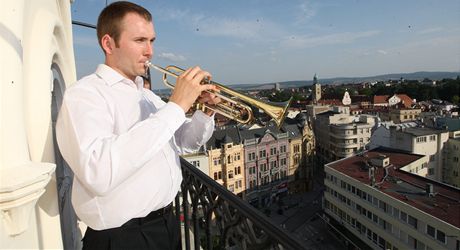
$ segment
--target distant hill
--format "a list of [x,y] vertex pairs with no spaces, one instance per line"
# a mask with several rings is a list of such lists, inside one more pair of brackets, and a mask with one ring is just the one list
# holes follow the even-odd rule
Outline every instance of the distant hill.
[[[420,71],[422,72],[406,73],[396,73],[373,76],[361,77],[342,77],[323,79],[318,79],[320,84],[340,84],[351,83],[370,82],[379,81],[398,80],[402,78],[409,80],[422,80],[426,78],[433,80],[440,80],[445,78],[449,78],[453,79],[460,75],[460,72],[432,72]],[[235,85],[231,86],[232,88],[249,90],[254,89],[272,89],[275,83],[262,83],[260,84],[247,84]],[[278,82],[281,88],[286,88],[304,86],[308,86],[313,84],[313,80],[300,80],[298,81],[290,81]]]

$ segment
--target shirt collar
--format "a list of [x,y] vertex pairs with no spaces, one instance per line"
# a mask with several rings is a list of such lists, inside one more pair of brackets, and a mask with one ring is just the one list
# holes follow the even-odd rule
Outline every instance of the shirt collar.
[[112,86],[120,82],[127,84],[134,84],[138,89],[142,87],[143,87],[143,82],[142,77],[138,76],[139,77],[136,77],[134,82],[129,79],[126,78],[118,72],[109,66],[105,64],[99,64],[97,68],[95,73],[106,82],[107,85]]

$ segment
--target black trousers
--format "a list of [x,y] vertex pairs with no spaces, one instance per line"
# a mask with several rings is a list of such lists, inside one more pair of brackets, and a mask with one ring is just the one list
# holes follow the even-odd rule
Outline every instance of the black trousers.
[[120,227],[99,231],[88,228],[83,239],[83,250],[90,250],[95,249],[100,250],[107,249],[141,249],[164,250],[176,250],[181,249],[180,242],[180,230],[179,223],[171,208],[168,211],[159,215],[153,214],[154,212],[143,218],[136,218],[129,221]]

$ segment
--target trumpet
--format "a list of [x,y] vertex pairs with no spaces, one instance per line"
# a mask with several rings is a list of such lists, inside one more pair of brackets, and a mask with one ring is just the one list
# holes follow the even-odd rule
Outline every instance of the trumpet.
[[[221,102],[214,105],[209,105],[197,103],[194,104],[194,108],[197,109],[203,110],[207,108],[223,116],[236,121],[242,124],[251,124],[256,120],[251,106],[255,107],[262,111],[274,120],[278,128],[281,126],[287,114],[288,109],[292,101],[292,96],[287,102],[266,102],[255,99],[237,91],[216,82],[205,79],[201,84],[212,84],[216,86],[218,91],[207,91],[221,98]],[[170,65],[164,68],[153,64],[149,61],[145,61],[145,66],[160,71],[163,75],[163,81],[165,85],[173,89],[176,86],[168,81],[168,76],[176,78],[185,70],[174,65]]]

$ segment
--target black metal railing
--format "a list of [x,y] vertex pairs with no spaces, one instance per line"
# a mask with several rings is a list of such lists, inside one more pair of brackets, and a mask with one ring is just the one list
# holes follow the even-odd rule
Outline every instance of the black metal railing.
[[175,200],[175,211],[182,224],[182,235],[181,242],[185,249],[264,249],[307,249],[297,238],[285,230],[274,224],[263,214],[246,202],[226,189],[185,160],[181,158],[181,164],[183,176],[181,191]]

